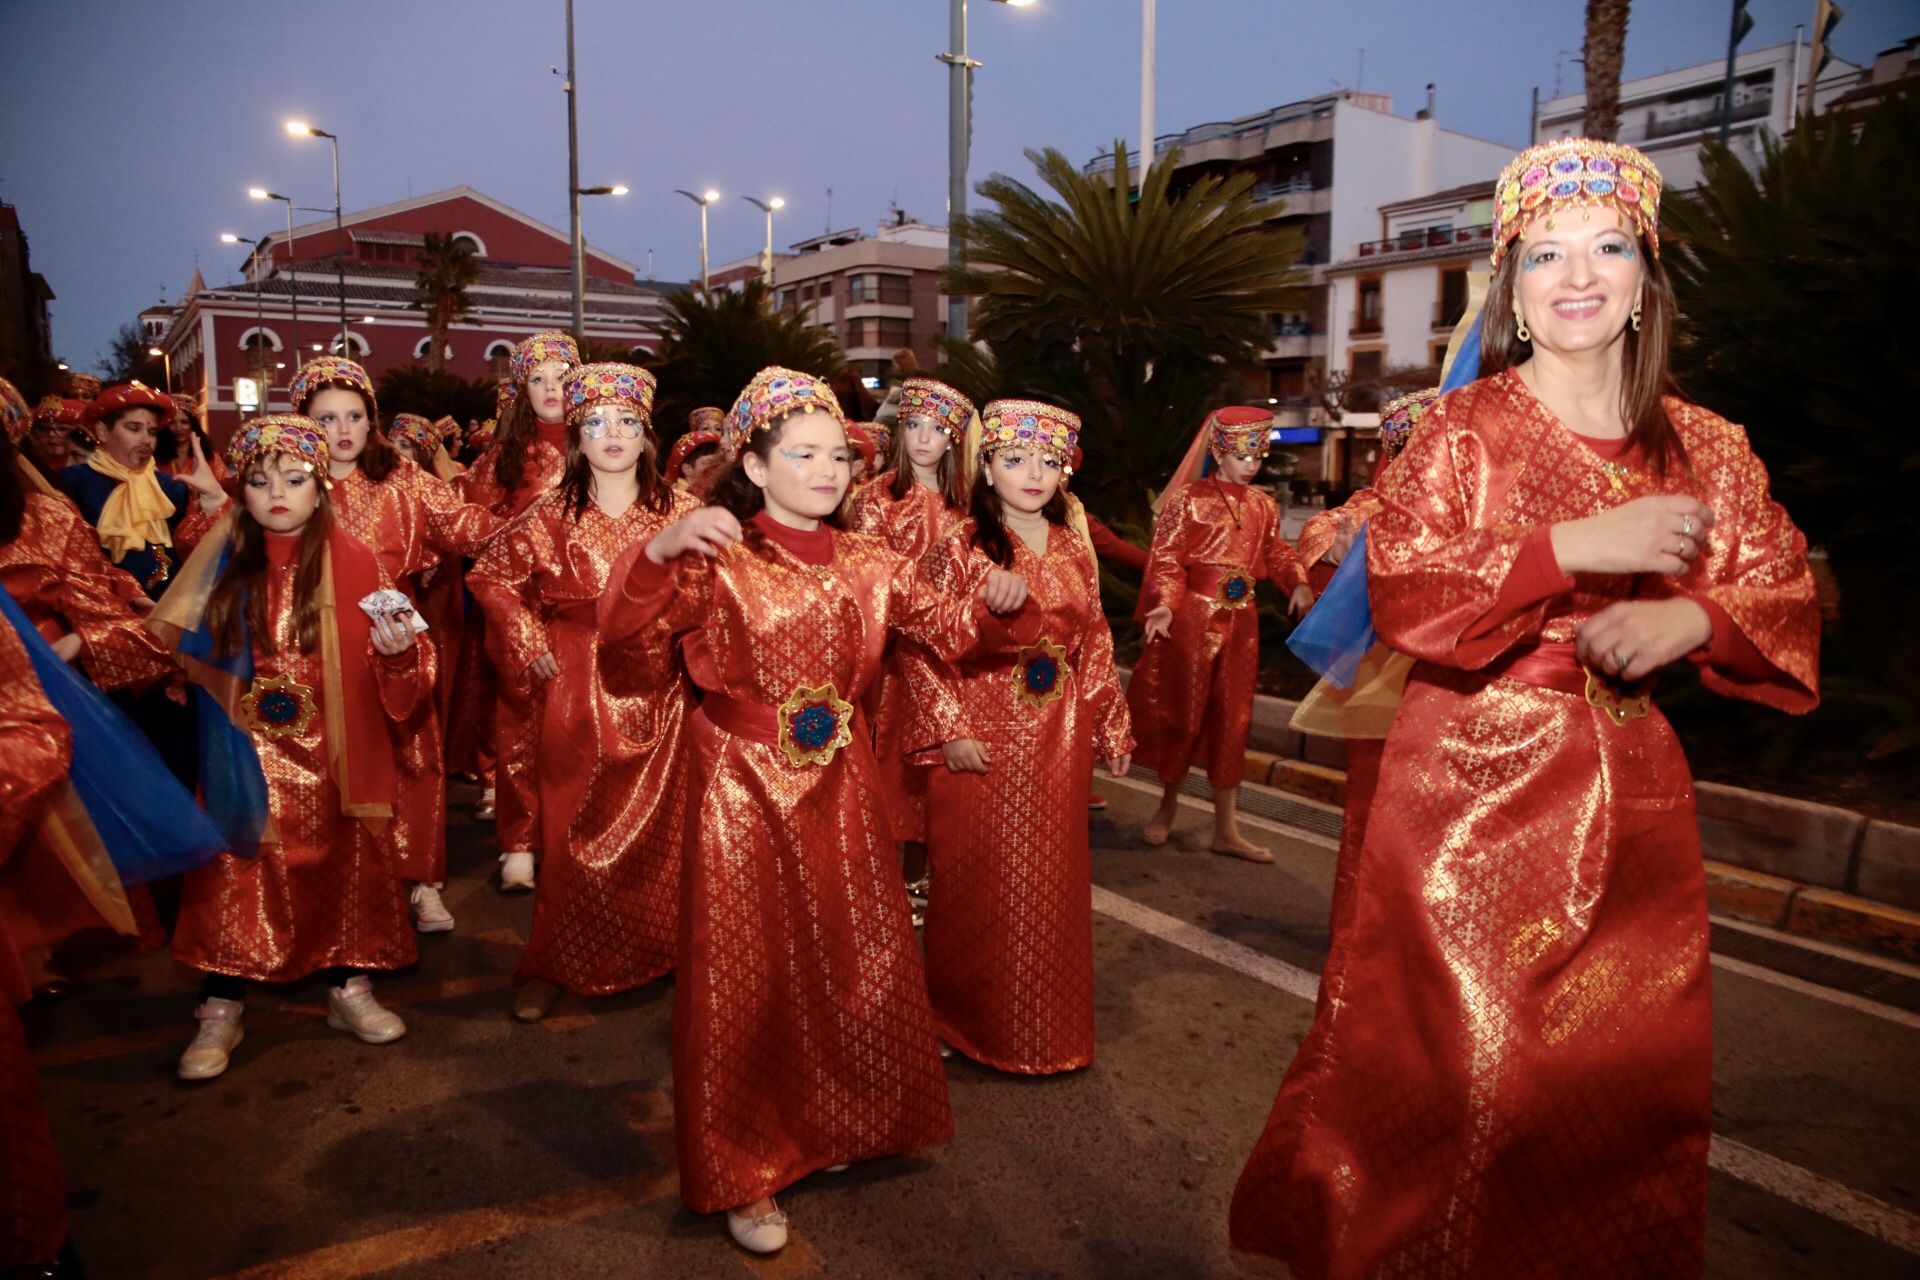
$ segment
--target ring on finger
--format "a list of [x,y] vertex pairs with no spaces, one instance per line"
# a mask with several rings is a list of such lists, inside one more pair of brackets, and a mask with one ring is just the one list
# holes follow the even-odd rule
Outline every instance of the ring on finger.
[[1624,670],[1626,663],[1620,655],[1619,651],[1616,649],[1611,652],[1610,656],[1612,660],[1613,669],[1616,674]]
[[1683,523],[1681,532],[1685,538],[1691,539],[1693,534],[1693,522],[1690,514],[1683,516]]

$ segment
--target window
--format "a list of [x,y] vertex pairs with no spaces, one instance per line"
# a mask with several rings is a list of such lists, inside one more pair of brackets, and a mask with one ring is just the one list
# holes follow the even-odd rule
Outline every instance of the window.
[[486,355],[490,376],[497,378],[505,378],[510,373],[511,359],[514,348],[512,344],[502,340],[497,340],[487,346]]
[[1459,322],[1465,313],[1468,293],[1468,275],[1466,267],[1450,267],[1441,269],[1439,281],[1439,297],[1434,322],[1435,328],[1450,328]]
[[848,298],[850,305],[870,304],[911,305],[911,277],[876,273],[868,273],[850,277]]
[[475,256],[484,258],[486,254],[486,248],[483,241],[474,233],[463,231],[457,231],[450,237],[455,244],[464,243],[471,248]]
[[1444,364],[1448,346],[1447,342],[1434,342],[1431,347],[1431,365],[1437,372]]
[[819,282],[817,295],[819,299],[824,300],[833,296],[833,282],[830,277]]
[[1383,369],[1383,352],[1379,349],[1351,351],[1347,393],[1343,408],[1349,412],[1377,412],[1381,400],[1379,382]]
[[[357,359],[370,353],[370,347],[366,340],[358,334],[349,330],[347,336],[349,349],[346,353],[351,358]],[[335,333],[331,338],[328,345],[329,353],[336,355],[343,354],[339,334]]]
[[1383,330],[1382,280],[1378,277],[1361,279],[1358,283],[1357,306],[1352,330],[1353,334],[1380,334]]
[[811,302],[814,298],[814,286],[811,282],[800,286],[799,296],[799,300],[803,303]]
[[912,341],[910,322],[904,319],[889,317],[866,317],[847,321],[847,346],[854,348],[882,347],[894,350],[910,346]]
[[[413,350],[413,355],[415,359],[425,358],[428,352],[431,336],[420,338]],[[443,358],[447,360],[453,359],[453,350],[451,344],[447,343],[443,348]]]

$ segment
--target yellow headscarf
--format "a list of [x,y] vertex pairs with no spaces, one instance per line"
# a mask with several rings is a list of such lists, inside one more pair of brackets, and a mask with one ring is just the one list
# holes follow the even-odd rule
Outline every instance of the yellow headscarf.
[[117,565],[128,552],[151,546],[172,547],[172,538],[168,520],[177,510],[158,483],[156,463],[150,458],[140,470],[129,470],[114,459],[103,446],[89,454],[88,467],[120,483],[104,503],[97,527],[100,543]]

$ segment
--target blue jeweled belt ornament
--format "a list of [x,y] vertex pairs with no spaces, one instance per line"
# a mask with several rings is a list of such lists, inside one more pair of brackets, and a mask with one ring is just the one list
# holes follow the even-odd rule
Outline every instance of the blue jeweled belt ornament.
[[1218,604],[1231,609],[1241,609],[1251,604],[1254,598],[1254,579],[1248,571],[1236,567],[1224,569],[1214,597]]
[[305,735],[309,730],[317,710],[314,689],[284,676],[255,678],[240,700],[240,708],[248,729],[273,738]]
[[829,682],[819,687],[797,686],[776,712],[778,745],[792,766],[799,767],[812,764],[825,765],[831,762],[838,751],[851,744],[854,707],[839,696],[836,684]]
[[1043,638],[1019,651],[1013,671],[1017,699],[1036,709],[1064,696],[1067,651],[1064,647]]

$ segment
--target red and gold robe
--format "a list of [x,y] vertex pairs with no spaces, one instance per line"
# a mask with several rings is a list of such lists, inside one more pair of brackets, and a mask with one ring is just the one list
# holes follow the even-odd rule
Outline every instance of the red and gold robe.
[[[447,561],[478,554],[503,521],[482,505],[463,502],[451,486],[401,458],[384,481],[374,481],[359,467],[334,483],[331,495],[336,522],[358,541],[374,551],[386,576],[419,605],[418,573]],[[397,733],[395,814],[385,834],[396,854],[402,878],[411,883],[435,884],[444,880],[446,864],[446,782],[441,718],[435,696],[421,700]],[[449,639],[432,629],[438,656]]]
[[[1114,759],[1133,750],[1126,700],[1115,669],[1111,633],[1101,607],[1094,555],[1072,528],[1049,525],[1045,554],[1036,554],[1015,534],[1013,571],[1028,583],[1029,597],[1019,612],[984,625],[981,644],[957,663],[935,662],[916,645],[902,645],[915,710],[909,742],[929,765],[929,867],[936,889],[926,909],[924,939],[929,988],[939,1036],[966,1056],[1000,1070],[1028,1074],[1061,1073],[1091,1064],[1095,1046],[1090,857],[1086,799],[1094,761]],[[922,559],[922,571],[941,591],[967,599],[976,593],[994,564],[970,542],[970,520]],[[991,759],[986,775],[946,769],[938,745],[963,738],[980,741]]]
[[[895,647],[890,646],[888,657],[865,707],[872,721],[876,759],[884,785],[893,836],[898,842],[927,840],[926,770],[908,765],[900,736],[913,711]],[[895,500],[890,492],[894,473],[888,470],[855,491],[848,506],[848,529],[879,538],[896,552],[916,562],[935,543],[966,518],[964,512],[952,510],[938,491],[915,482],[905,498]]]
[[[543,691],[514,678],[521,673],[494,672],[493,751],[496,762],[497,812],[495,823],[498,847],[503,853],[540,851],[540,825],[537,809],[537,753],[541,719],[538,701]],[[497,442],[455,481],[468,501],[484,506],[503,519],[514,517],[554,490],[564,473],[566,462],[566,426],[541,423],[527,450],[521,486],[510,490],[502,486],[497,474],[499,447]]]
[[[66,1190],[62,1166],[51,1136],[32,1057],[13,1005],[31,998],[30,982],[19,964],[6,913],[0,911],[0,1272],[53,1260],[67,1236]],[[66,783],[73,758],[70,727],[46,699],[24,647],[10,626],[0,621],[0,867],[10,861]],[[98,558],[91,546],[87,556]]]
[[469,586],[485,610],[500,669],[523,679],[532,661],[551,652],[560,670],[543,691],[537,773],[544,854],[530,937],[515,980],[542,979],[581,996],[609,994],[648,983],[674,969],[689,763],[686,729],[693,705],[665,627],[652,628],[623,643],[601,643],[596,610],[615,560],[700,504],[687,494],[672,491],[664,513],[638,502],[616,519],[589,502],[577,520],[567,516],[563,495],[548,495],[516,519],[475,564]]
[[1215,789],[1237,787],[1242,779],[1259,663],[1259,628],[1253,584],[1267,578],[1288,595],[1306,579],[1298,557],[1281,533],[1279,513],[1272,497],[1261,490],[1212,477],[1192,483],[1170,497],[1158,516],[1141,593],[1140,615],[1165,605],[1173,614],[1169,636],[1146,646],[1129,682],[1128,701],[1139,746],[1135,762],[1155,770],[1163,782],[1179,783],[1194,763],[1201,764]]
[[[1374,623],[1386,645],[1418,660],[1383,750],[1378,790],[1345,899],[1337,892],[1322,1002],[1236,1190],[1230,1223],[1237,1246],[1285,1258],[1301,1278],[1398,1274],[1466,1277],[1699,1275],[1705,1223],[1711,1065],[1707,911],[1690,773],[1676,738],[1658,711],[1621,721],[1588,703],[1571,643],[1584,620],[1617,601],[1691,595],[1715,622],[1712,644],[1693,657],[1708,688],[1796,713],[1816,705],[1819,618],[1803,539],[1769,493],[1766,473],[1737,426],[1674,398],[1666,406],[1689,455],[1663,478],[1635,461],[1611,477],[1599,443],[1573,436],[1507,371],[1441,399],[1381,482],[1382,511],[1369,523],[1368,564]],[[1654,493],[1690,493],[1717,513],[1705,550],[1683,577],[1559,574],[1547,529]]]
[[[897,631],[949,656],[965,650],[978,634],[971,605],[939,594],[879,540],[820,527],[809,535],[777,526],[762,514],[749,540],[710,560],[692,553],[662,569],[637,548],[616,566],[600,608],[601,629],[611,644],[661,622],[682,639],[687,671],[704,696],[692,720],[693,776],[675,985],[673,1070],[681,1195],[697,1213],[746,1206],[825,1166],[915,1151],[951,1136],[953,1121],[898,858],[878,802],[875,760],[856,709],[880,673],[889,633]],[[815,742],[833,752],[825,763],[795,763],[777,743],[777,709],[787,704],[798,722],[796,752]]]
[[107,563],[99,554],[97,534],[68,502],[29,492],[20,533],[12,542],[0,546],[0,586],[6,589],[44,638],[52,642],[74,633],[82,642],[77,664],[98,688],[112,690],[153,685],[178,671],[172,655],[126,602],[139,592],[135,579]]
[[1381,502],[1376,489],[1364,488],[1353,492],[1345,503],[1316,514],[1306,522],[1296,540],[1298,555],[1316,595],[1325,591],[1338,565],[1326,559],[1338,537],[1340,522],[1344,517],[1356,530],[1380,510]]
[[[350,722],[353,713],[330,671],[324,639],[310,654],[299,651],[293,626],[294,538],[269,537],[267,616],[278,647],[270,654],[254,642],[254,690],[273,679],[289,680],[306,690],[290,694],[308,714],[278,733],[257,727],[250,732],[267,784],[272,830],[252,858],[226,853],[186,876],[174,947],[177,960],[200,971],[263,981],[291,981],[329,968],[394,969],[413,963],[417,954],[405,888],[384,828],[392,813],[394,794],[383,797],[388,814],[362,816],[344,813],[328,700],[340,699],[334,715]],[[354,694],[375,699],[393,727],[406,724],[433,688],[434,656],[429,636],[421,635],[405,653],[388,659],[366,648],[370,687]],[[352,566],[333,560],[338,610],[358,611],[361,585],[391,585],[365,548],[353,548],[366,562]],[[341,634],[366,634],[365,623],[355,620]],[[339,753],[350,769],[356,762],[345,748]],[[335,545],[353,542],[340,532]]]

